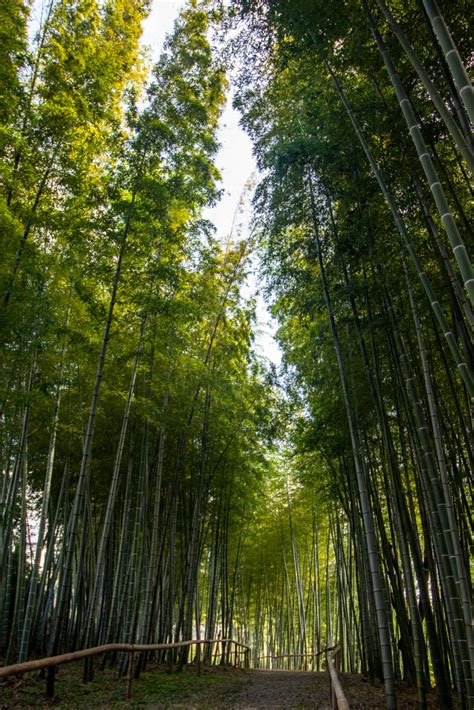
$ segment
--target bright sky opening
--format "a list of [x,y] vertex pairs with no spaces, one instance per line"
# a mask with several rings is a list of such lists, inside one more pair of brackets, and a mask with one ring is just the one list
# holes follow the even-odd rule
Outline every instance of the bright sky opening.
[[[205,217],[215,225],[217,237],[225,243],[231,231],[236,210],[247,183],[256,170],[251,141],[239,124],[240,114],[232,107],[232,87],[230,87],[227,103],[221,118],[218,137],[220,148],[216,158],[216,164],[221,174],[223,194],[217,205],[205,211]],[[258,289],[256,274],[256,266],[255,262],[242,294],[247,298],[257,296],[257,316],[256,335],[254,347],[258,355],[263,356],[278,366],[281,362],[281,351],[274,337],[276,330],[276,321],[272,318]],[[143,45],[149,48],[153,61],[158,60],[166,35],[172,31],[174,23],[180,11],[187,4],[182,0],[154,0],[152,9],[144,24]],[[248,225],[244,224],[242,230],[248,229]],[[248,214],[252,206],[248,205]]]

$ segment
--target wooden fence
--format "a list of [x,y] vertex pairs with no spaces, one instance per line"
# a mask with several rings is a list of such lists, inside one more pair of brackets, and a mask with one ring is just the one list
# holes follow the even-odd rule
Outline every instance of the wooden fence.
[[[237,668],[240,664],[240,657],[244,655],[243,668],[249,668],[250,662],[250,648],[234,639],[213,639],[211,640],[193,640],[164,644],[138,644],[116,643],[103,645],[59,655],[12,665],[0,667],[0,678],[39,670],[48,669],[46,681],[46,693],[48,697],[52,697],[54,693],[55,668],[60,665],[113,652],[125,652],[131,654],[127,677],[126,700],[130,699],[137,654],[196,646],[196,654],[195,659],[199,675],[201,671],[201,646],[206,645],[216,646],[214,656],[226,656],[233,660],[233,665]],[[220,644],[221,652],[217,653]]]
[[281,663],[279,662],[285,659],[295,659],[295,663],[292,665],[296,665],[296,662],[299,658],[299,670],[306,670],[306,659],[312,659],[313,671],[315,666],[315,658],[332,650],[336,647],[330,647],[315,653],[295,654],[261,655],[257,659],[258,663],[263,660],[271,661],[271,668],[280,669]]
[[[214,639],[210,640],[193,640],[164,644],[132,644],[120,643],[108,644],[41,659],[0,667],[0,678],[48,669],[46,681],[46,695],[52,697],[54,693],[55,668],[60,665],[113,652],[125,652],[131,654],[128,670],[125,699],[130,699],[137,654],[177,649],[195,646],[196,650],[195,659],[198,674],[201,674],[201,645],[211,645],[211,654],[212,658],[225,657],[232,660],[233,667],[243,666],[247,670],[250,666],[250,647],[233,639]],[[334,646],[313,654],[281,654],[274,656],[260,656],[257,660],[271,659],[272,661],[287,658],[299,658],[302,667],[304,658],[312,658],[314,663],[314,659],[319,655],[326,653],[328,670],[330,682],[331,702],[333,710],[349,710],[349,705],[341,685],[338,674],[340,646]],[[243,654],[243,665],[240,660]]]

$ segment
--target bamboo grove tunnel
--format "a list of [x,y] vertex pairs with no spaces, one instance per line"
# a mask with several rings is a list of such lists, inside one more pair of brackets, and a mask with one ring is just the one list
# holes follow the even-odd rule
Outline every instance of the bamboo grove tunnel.
[[230,0],[13,0],[0,4],[0,290],[0,460],[0,687],[5,707],[121,705],[124,694],[151,708],[193,701],[196,707],[303,707],[472,708],[473,358],[472,180],[474,102],[468,2],[425,0]]

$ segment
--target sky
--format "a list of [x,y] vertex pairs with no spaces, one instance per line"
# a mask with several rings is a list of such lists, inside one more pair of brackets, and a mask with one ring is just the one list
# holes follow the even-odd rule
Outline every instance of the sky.
[[[217,236],[222,242],[226,242],[232,227],[237,206],[247,183],[254,175],[256,170],[251,141],[239,124],[239,114],[232,106],[231,95],[229,97],[220,122],[218,139],[221,146],[216,159],[216,164],[222,176],[223,195],[218,205],[207,209],[204,216],[215,225]],[[144,24],[143,44],[150,49],[152,59],[156,61],[160,53],[166,34],[172,31],[174,21],[185,4],[184,0],[154,0],[151,12]],[[255,273],[251,273],[243,292],[244,297],[257,296],[257,317],[255,347],[257,354],[265,357],[278,366],[281,361],[281,352],[273,336],[276,330],[276,325],[259,293]],[[255,259],[253,271],[257,270]]]

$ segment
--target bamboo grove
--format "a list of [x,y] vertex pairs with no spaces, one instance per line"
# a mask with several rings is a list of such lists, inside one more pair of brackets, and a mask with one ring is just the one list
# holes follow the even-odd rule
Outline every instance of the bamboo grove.
[[[315,477],[325,481],[330,530],[336,556],[340,634],[350,665],[356,657],[365,669],[384,679],[388,707],[396,707],[396,687],[402,677],[416,683],[420,708],[426,705],[426,686],[435,681],[440,707],[452,707],[451,689],[456,687],[464,707],[473,707],[470,554],[472,550],[472,267],[467,254],[471,246],[472,92],[463,62],[469,59],[467,5],[447,2],[441,10],[431,1],[407,3],[364,2],[239,2],[235,14],[247,22],[237,41],[254,60],[240,70],[238,102],[246,129],[253,138],[262,178],[254,199],[261,226],[263,265],[286,359],[289,387],[301,401],[293,419],[292,450],[304,496]],[[301,551],[307,570],[311,570],[311,553]],[[307,609],[307,597],[303,597],[297,609]]]
[[[5,664],[106,643],[164,643],[195,638],[234,638],[250,646],[253,667],[322,668],[321,650],[339,642],[343,670],[384,682],[387,708],[396,708],[398,686],[416,685],[419,709],[426,707],[429,687],[435,687],[440,708],[473,707],[472,571],[472,495],[473,297],[471,196],[473,96],[468,77],[468,5],[461,0],[438,7],[435,0],[253,1],[187,2],[154,68],[140,47],[142,24],[151,7],[135,0],[49,0],[34,4],[13,0],[0,3],[1,298],[0,451],[2,466],[0,525],[0,655]],[[219,199],[218,127],[230,77],[244,128],[252,139],[259,170],[251,237],[223,239],[202,216]],[[241,295],[256,250],[283,354],[281,373],[254,353],[255,301]],[[193,658],[186,648],[166,655],[178,668]],[[114,658],[119,673],[125,672],[129,658]],[[92,663],[85,663],[84,680],[92,677]]]
[[139,39],[146,8],[133,1],[98,3],[46,3],[32,43],[26,39],[26,8],[19,3],[1,6],[14,38],[3,59],[11,76],[3,114],[3,178],[2,431],[1,647],[5,662],[118,640],[191,639],[205,613],[198,587],[207,544],[218,534],[231,561],[237,553],[224,538],[231,523],[242,525],[251,500],[265,460],[259,440],[266,436],[265,373],[250,352],[252,305],[240,298],[239,289],[245,274],[248,242],[219,247],[201,211],[217,198],[216,131],[224,99],[225,75],[206,38],[212,13],[192,3],[183,13],[147,85]]

